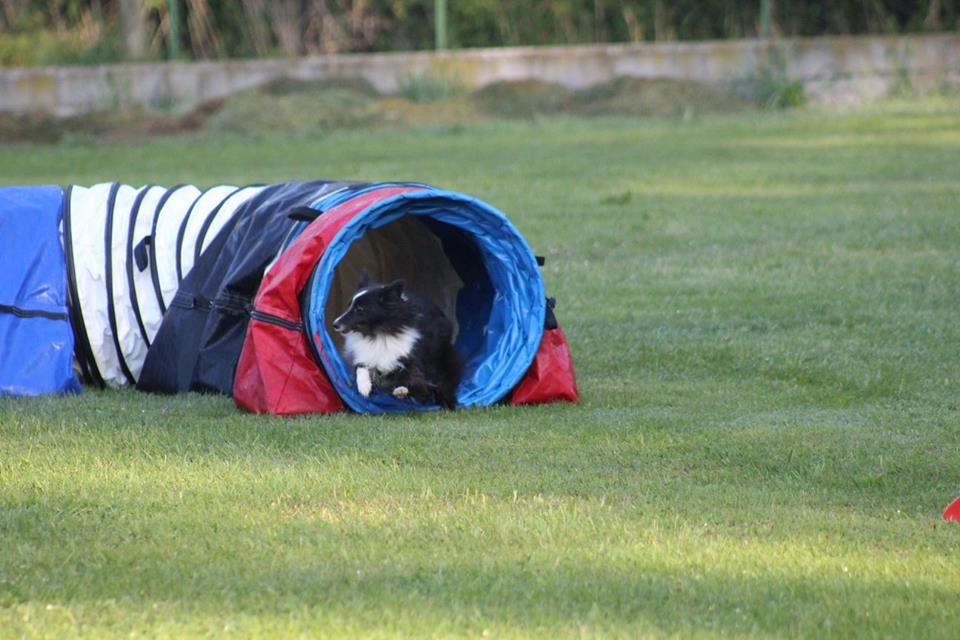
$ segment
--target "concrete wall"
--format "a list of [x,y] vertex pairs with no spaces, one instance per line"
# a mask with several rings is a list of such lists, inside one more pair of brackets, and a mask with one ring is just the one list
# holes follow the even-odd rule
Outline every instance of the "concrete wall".
[[789,78],[804,82],[808,97],[817,102],[838,103],[855,102],[883,95],[907,78],[913,87],[923,90],[946,84],[960,87],[960,34],[810,38],[773,42],[760,40],[466,50],[438,53],[349,54],[289,59],[104,65],[95,67],[0,68],[0,111],[25,113],[39,111],[65,115],[136,106],[182,110],[283,76],[309,81],[336,78],[364,78],[382,93],[394,93],[407,77],[423,74],[447,74],[472,89],[500,80],[542,79],[578,89],[619,76],[679,78],[721,84],[749,74],[769,62],[776,48],[783,54]]

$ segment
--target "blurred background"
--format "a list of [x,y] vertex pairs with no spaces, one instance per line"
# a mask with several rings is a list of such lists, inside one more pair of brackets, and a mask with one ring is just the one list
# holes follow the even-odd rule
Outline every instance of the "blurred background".
[[457,48],[751,38],[769,36],[799,36],[933,32],[957,29],[960,0],[676,0],[219,0],[0,0],[0,67],[60,64],[93,64],[136,60],[241,58]]
[[855,105],[891,97],[954,96],[960,88],[960,0],[751,0],[21,0],[0,0],[0,142],[52,142],[81,135],[101,139],[165,135],[200,130],[215,132],[298,132],[389,126],[464,126],[493,119],[540,119],[553,116],[678,117],[686,121],[701,114],[791,108],[806,105]]

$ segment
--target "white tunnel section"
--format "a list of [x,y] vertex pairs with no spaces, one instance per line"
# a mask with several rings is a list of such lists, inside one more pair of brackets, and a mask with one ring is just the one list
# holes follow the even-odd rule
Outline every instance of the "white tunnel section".
[[72,302],[75,329],[85,334],[93,360],[105,384],[116,387],[135,382],[139,377],[148,348],[160,327],[164,311],[171,303],[182,279],[190,273],[196,260],[244,203],[262,191],[263,187],[240,187],[223,185],[204,190],[189,185],[170,188],[152,186],[134,187],[110,182],[89,187],[72,186],[68,191],[64,224],[71,233],[63,235],[74,272],[67,275],[72,279],[76,297]]

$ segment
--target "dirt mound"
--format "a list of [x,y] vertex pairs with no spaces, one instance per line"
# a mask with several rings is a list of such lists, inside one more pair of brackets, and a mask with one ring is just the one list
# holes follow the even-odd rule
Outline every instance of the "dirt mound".
[[18,114],[0,113],[0,143],[56,143],[70,138],[109,141],[180,133],[199,129],[211,114],[219,110],[223,104],[222,99],[204,104],[184,115],[175,115],[152,112],[140,108],[121,111],[104,111],[63,118],[41,113],[22,115]]
[[350,128],[391,125],[408,126],[451,125],[472,123],[485,118],[467,94],[455,93],[428,100],[422,99],[416,100],[401,96],[381,96],[364,80],[338,80],[310,83],[287,79],[282,79],[252,90],[230,96],[220,110],[207,119],[204,128],[212,130],[241,132],[272,131],[300,132],[319,129]]
[[58,124],[43,116],[27,114],[0,113],[0,143],[16,143],[23,142],[54,143],[60,140],[64,134],[64,124]]
[[417,100],[401,96],[381,96],[364,80],[336,80],[309,82],[286,78],[203,105],[182,116],[139,109],[122,112],[106,112],[65,119],[48,116],[0,114],[0,141],[53,143],[72,136],[109,140],[173,134],[201,129],[210,131],[247,133],[271,131],[300,133],[314,130],[382,126],[464,125],[492,118],[531,118],[561,114],[580,116],[672,116],[699,113],[741,111],[754,108],[753,104],[724,90],[696,82],[667,79],[620,78],[576,92],[558,84],[535,80],[494,83],[471,93],[464,91]]
[[461,125],[484,121],[485,117],[467,96],[459,95],[428,102],[418,102],[405,98],[395,96],[382,98],[379,103],[382,111],[379,124],[404,126]]
[[497,82],[486,86],[474,92],[471,96],[478,108],[489,115],[508,118],[529,118],[541,115],[549,115],[563,111],[573,95],[573,91],[559,84],[530,79],[513,82]]
[[380,95],[374,87],[367,80],[360,78],[341,78],[316,81],[307,81],[286,77],[282,77],[262,85],[258,90],[269,95],[278,96],[285,96],[302,93],[318,93],[330,90],[338,90],[360,94],[369,98],[376,98]]
[[264,87],[234,94],[225,100],[223,106],[204,121],[204,128],[216,131],[225,131],[246,133],[264,131],[302,132],[311,130],[356,127],[371,124],[379,120],[382,110],[377,99],[365,91],[348,86],[307,84],[296,85],[285,82],[281,84],[273,83]]
[[480,109],[494,117],[525,118],[563,113],[585,116],[664,116],[741,111],[753,108],[752,103],[734,96],[728,91],[699,82],[662,78],[648,79],[622,77],[575,92],[558,84],[534,80],[494,83],[471,94]]
[[734,96],[729,92],[703,83],[666,78],[643,78],[621,77],[610,82],[597,85],[574,93],[567,105],[566,111],[579,115],[593,116],[610,115],[639,116],[661,116],[684,115],[690,113],[710,113],[743,111],[753,108],[752,104]]

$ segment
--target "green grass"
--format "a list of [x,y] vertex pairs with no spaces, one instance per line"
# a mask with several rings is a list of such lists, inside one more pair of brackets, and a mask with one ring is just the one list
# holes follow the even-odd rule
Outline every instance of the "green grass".
[[76,398],[0,400],[0,637],[236,636],[240,637],[421,636],[833,637],[954,638],[960,625],[960,526],[940,521],[940,511],[960,489],[960,111],[952,99],[834,113],[815,111],[678,120],[577,120],[288,136],[178,138],[141,144],[99,145],[81,140],[56,147],[0,147],[0,179],[5,183],[124,181],[168,184],[271,181],[310,177],[422,180],[477,195],[506,211],[546,261],[545,279],[573,348],[583,403],[395,417],[334,416],[281,419],[242,414],[225,398],[190,395],[170,399],[127,392],[88,392]]

